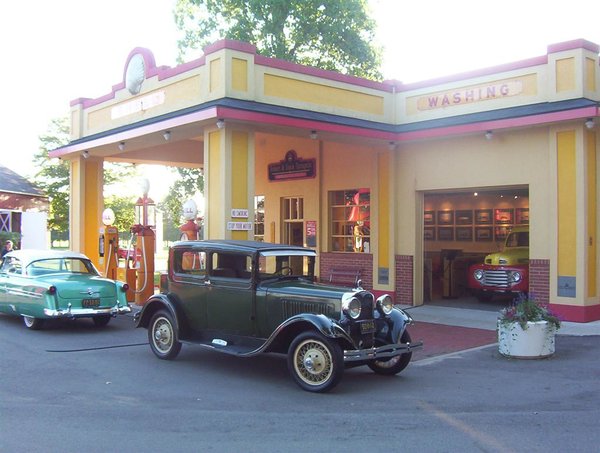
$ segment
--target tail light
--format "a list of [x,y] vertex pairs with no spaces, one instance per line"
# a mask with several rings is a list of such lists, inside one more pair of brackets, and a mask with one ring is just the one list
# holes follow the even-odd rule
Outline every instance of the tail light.
[[57,290],[57,288],[53,285],[47,289],[47,293],[50,295],[52,295],[56,294]]
[[127,292],[129,289],[129,285],[126,283],[121,286],[121,291],[123,292]]

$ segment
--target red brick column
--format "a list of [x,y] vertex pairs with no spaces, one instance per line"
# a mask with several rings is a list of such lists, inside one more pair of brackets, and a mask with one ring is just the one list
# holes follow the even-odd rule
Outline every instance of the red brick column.
[[549,303],[550,287],[550,260],[534,259],[530,259],[529,264],[529,293],[533,295],[538,302],[543,303]]
[[396,277],[395,300],[395,304],[410,305],[414,304],[413,284],[414,266],[414,257],[407,255],[397,255],[395,258],[395,273]]
[[373,289],[373,258],[372,254],[364,253],[320,253],[320,264],[319,275],[322,282],[328,282],[331,268],[343,268],[360,269],[363,288],[368,289]]

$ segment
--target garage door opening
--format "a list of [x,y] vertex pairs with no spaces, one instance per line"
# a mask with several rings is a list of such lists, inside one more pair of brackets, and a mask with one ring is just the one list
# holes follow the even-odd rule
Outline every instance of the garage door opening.
[[428,192],[424,194],[424,240],[423,299],[426,304],[497,310],[514,296],[500,294],[485,302],[480,301],[468,286],[468,271],[471,264],[483,263],[486,255],[502,250],[506,237],[513,227],[529,225],[529,192],[527,186],[460,190],[444,192]]

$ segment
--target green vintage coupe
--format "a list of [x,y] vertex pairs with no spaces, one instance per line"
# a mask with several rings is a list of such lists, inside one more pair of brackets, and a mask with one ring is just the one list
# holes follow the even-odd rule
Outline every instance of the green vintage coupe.
[[96,326],[105,326],[113,316],[131,311],[126,299],[127,284],[101,277],[92,263],[85,255],[69,251],[35,250],[19,250],[7,253],[3,258],[0,267],[0,312],[23,317],[25,327],[32,329],[38,329],[42,327],[45,320],[60,318],[91,318]]
[[388,294],[376,299],[372,293],[361,288],[359,283],[351,289],[316,283],[314,274],[316,251],[307,248],[248,241],[183,241],[170,248],[168,272],[161,281],[161,293],[150,297],[141,312],[135,314],[136,327],[147,327],[150,347],[159,359],[174,359],[180,351],[182,343],[196,344],[223,353],[244,357],[270,352],[286,354],[289,370],[296,383],[306,391],[325,392],[340,382],[345,367],[366,365],[380,375],[394,375],[403,370],[410,362],[413,350],[422,346],[422,342],[412,342],[407,327],[411,322],[410,316],[394,306]]

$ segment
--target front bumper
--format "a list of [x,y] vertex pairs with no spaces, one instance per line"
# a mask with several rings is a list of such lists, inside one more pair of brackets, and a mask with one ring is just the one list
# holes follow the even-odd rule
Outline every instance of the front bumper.
[[108,308],[73,308],[69,305],[67,309],[58,310],[45,308],[43,313],[50,318],[66,318],[89,317],[104,315],[117,316],[115,315],[129,313],[132,311],[130,305],[122,306],[118,304],[112,307]]
[[423,341],[418,341],[418,342],[395,344],[390,344],[374,348],[355,350],[344,350],[344,363],[351,362],[371,360],[382,359],[387,359],[410,352],[423,347]]

